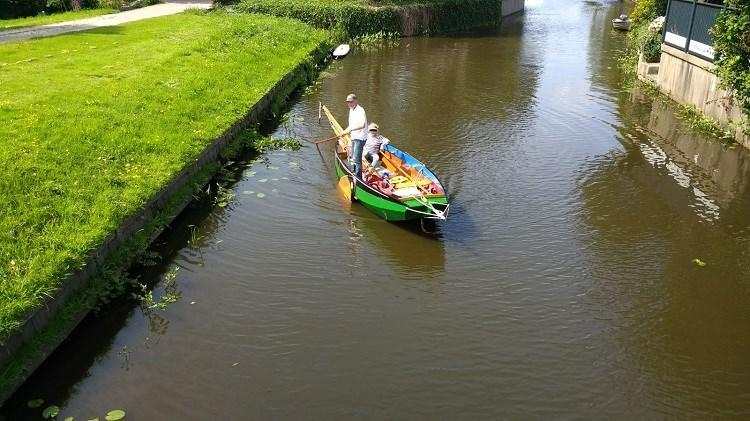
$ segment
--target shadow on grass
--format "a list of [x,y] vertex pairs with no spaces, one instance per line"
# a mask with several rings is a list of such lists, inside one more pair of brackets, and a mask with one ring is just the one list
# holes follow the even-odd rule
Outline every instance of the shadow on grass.
[[77,35],[96,34],[119,34],[123,31],[121,26],[98,26],[87,24],[63,24],[53,27],[28,27],[24,29],[0,31],[0,43],[10,42],[34,39],[47,38],[63,35],[69,35],[73,36]]

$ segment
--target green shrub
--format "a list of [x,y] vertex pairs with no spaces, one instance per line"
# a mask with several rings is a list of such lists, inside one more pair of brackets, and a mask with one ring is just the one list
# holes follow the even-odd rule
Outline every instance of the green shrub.
[[629,44],[633,49],[635,54],[642,54],[645,61],[651,63],[659,62],[661,53],[661,44],[662,38],[661,31],[650,28],[650,22],[645,22],[638,25],[632,25],[629,37]]
[[666,12],[667,0],[637,0],[634,10],[631,13],[630,17],[634,25],[638,25],[647,24],[657,17],[660,16],[664,16]]
[[46,0],[0,0],[0,19],[8,19],[12,18],[32,16],[36,15],[45,9],[46,5]]
[[734,6],[736,10],[725,10],[720,13],[715,26],[712,32],[716,69],[724,88],[733,90],[744,114],[750,118],[750,2],[741,0],[726,0],[727,4]]
[[[356,37],[368,34],[402,32],[402,19],[399,7],[409,6],[412,12],[430,15],[429,25],[417,28],[417,33],[438,33],[465,30],[497,24],[501,18],[501,2],[496,0],[317,0],[242,0],[236,9],[244,12],[265,14],[294,18],[318,27],[334,29],[348,37]],[[217,0],[225,4],[234,0]]]

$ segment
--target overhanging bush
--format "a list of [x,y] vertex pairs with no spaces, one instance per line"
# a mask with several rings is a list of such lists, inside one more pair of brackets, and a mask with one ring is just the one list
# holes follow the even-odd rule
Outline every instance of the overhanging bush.
[[750,2],[741,0],[726,0],[727,5],[735,6],[736,10],[727,9],[720,13],[712,33],[713,39],[716,70],[723,87],[734,92],[744,115],[750,116]]
[[[236,8],[242,12],[268,14],[277,16],[294,18],[318,27],[340,30],[347,36],[352,37],[377,33],[402,33],[402,15],[407,9],[412,14],[423,14],[430,17],[424,21],[430,23],[417,28],[417,33],[436,33],[460,30],[466,30],[498,23],[501,18],[501,2],[496,0],[423,0],[418,2],[402,0],[242,0]],[[224,3],[233,0],[219,0]]]

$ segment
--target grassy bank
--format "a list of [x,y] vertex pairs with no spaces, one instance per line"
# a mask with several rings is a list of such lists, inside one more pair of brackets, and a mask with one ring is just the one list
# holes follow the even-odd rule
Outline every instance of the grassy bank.
[[0,31],[51,24],[80,19],[83,19],[118,12],[114,9],[88,9],[75,12],[65,12],[24,18],[10,19],[4,19],[0,20]]
[[429,34],[472,29],[496,25],[501,19],[501,1],[497,0],[241,0],[235,7],[240,11],[295,18],[317,27],[335,29],[341,36],[352,37],[383,32],[410,34]]
[[80,269],[87,255],[121,224],[188,164],[215,138],[248,111],[273,85],[308,56],[329,34],[291,20],[240,14],[236,15],[189,13],[50,38],[0,45],[0,119],[5,122],[0,128],[0,190],[3,196],[0,206],[0,339],[11,332],[57,288],[66,275]]

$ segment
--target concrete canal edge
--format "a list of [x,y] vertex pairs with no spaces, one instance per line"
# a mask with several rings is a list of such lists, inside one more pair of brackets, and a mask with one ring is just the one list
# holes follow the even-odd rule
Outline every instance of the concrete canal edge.
[[[143,241],[138,242],[138,248],[145,249],[194,199],[191,193],[196,184],[203,186],[214,176],[219,167],[215,165],[222,154],[243,129],[257,125],[283,107],[291,93],[313,80],[319,64],[325,61],[331,48],[330,42],[324,42],[317,47],[300,63],[269,90],[244,116],[229,127],[216,139],[191,163],[185,166],[181,172],[138,211],[126,219],[101,245],[91,252],[81,270],[70,275],[57,292],[52,296],[15,331],[0,344],[0,404],[4,403],[63,341],[91,310],[95,302],[90,296],[95,296],[111,278],[102,274],[116,254],[126,252],[128,256],[118,262],[119,270],[124,271],[141,250],[133,250],[132,238],[139,235],[145,236]],[[68,304],[74,307],[67,321],[59,317]],[[54,333],[46,332],[53,324],[58,324]],[[77,307],[69,303],[78,299]],[[92,294],[82,294],[89,289]]]

